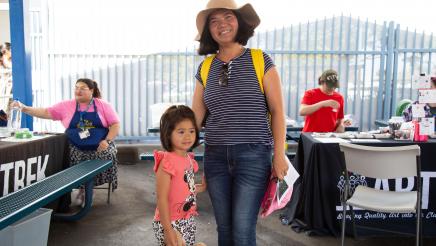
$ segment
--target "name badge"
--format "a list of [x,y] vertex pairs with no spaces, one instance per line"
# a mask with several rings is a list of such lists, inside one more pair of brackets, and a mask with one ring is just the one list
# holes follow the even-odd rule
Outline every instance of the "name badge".
[[85,139],[89,137],[90,136],[90,132],[87,130],[83,130],[85,131],[80,131],[79,134],[80,139]]

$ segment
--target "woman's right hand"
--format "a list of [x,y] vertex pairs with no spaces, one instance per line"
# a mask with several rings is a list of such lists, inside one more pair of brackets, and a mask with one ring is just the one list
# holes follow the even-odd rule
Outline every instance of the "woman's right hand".
[[11,108],[17,108],[22,109],[26,106],[24,104],[19,101],[15,100],[11,102],[10,107]]

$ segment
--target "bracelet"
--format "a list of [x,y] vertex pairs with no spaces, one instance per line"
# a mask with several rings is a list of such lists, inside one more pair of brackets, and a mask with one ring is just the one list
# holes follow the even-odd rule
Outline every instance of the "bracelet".
[[113,140],[107,139],[104,140],[109,144],[113,143]]

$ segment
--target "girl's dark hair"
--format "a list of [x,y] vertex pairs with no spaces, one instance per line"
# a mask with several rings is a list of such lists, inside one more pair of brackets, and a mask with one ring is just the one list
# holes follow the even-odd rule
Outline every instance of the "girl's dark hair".
[[77,80],[76,84],[80,82],[85,83],[88,87],[88,88],[93,90],[93,95],[91,95],[95,98],[101,98],[101,94],[99,89],[98,86],[97,82],[91,79],[85,78],[81,78]]
[[173,148],[171,140],[171,136],[177,124],[185,120],[190,120],[195,128],[195,133],[196,137],[192,148],[199,145],[199,130],[196,124],[195,116],[193,110],[187,106],[183,105],[173,105],[167,109],[161,117],[160,122],[160,138],[163,149],[167,151],[173,151]]
[[[201,55],[216,54],[219,49],[218,43],[213,39],[209,29],[209,25],[210,21],[209,17],[208,17],[199,41],[200,42],[200,46],[198,50],[198,54]],[[240,14],[236,11],[232,11],[235,15],[238,21],[238,31],[235,37],[235,42],[245,46],[250,38],[254,35],[254,30],[255,28],[247,24],[243,19]]]
[[436,77],[431,77],[431,82],[432,82],[435,87],[436,85]]

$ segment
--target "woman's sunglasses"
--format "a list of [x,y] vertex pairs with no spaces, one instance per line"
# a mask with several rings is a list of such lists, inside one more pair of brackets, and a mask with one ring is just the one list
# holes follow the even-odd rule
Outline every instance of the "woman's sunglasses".
[[227,87],[228,85],[228,81],[230,77],[230,73],[231,65],[232,61],[228,63],[225,63],[222,65],[219,77],[219,81],[218,81],[220,86]]

